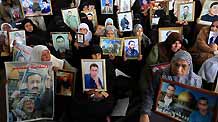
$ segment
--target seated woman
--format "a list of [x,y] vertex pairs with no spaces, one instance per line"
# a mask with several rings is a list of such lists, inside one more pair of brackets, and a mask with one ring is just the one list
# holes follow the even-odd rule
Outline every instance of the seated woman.
[[218,27],[217,29],[218,24],[218,20],[215,20],[211,25],[210,27],[203,27],[199,33],[197,37],[197,39],[194,45],[190,51],[192,56],[193,56],[193,60],[194,64],[196,64],[200,65],[206,60],[209,58],[213,57],[216,54],[218,54],[218,47],[216,43],[208,44],[208,40],[210,31],[217,32],[218,32]]
[[[170,80],[195,87],[201,88],[202,81],[201,77],[200,77],[193,72],[193,68],[192,59],[191,55],[186,51],[180,50],[182,51],[179,51],[173,56],[171,61],[169,67],[166,68],[162,70],[157,71],[154,76],[151,82],[148,78],[147,78],[142,81],[148,81],[148,87],[145,91],[143,103],[142,107],[141,112],[140,122],[149,122],[149,116],[151,113],[151,109],[153,104],[152,99],[157,97],[157,91],[160,84],[160,78],[167,79],[165,80]],[[160,119],[164,121],[161,122],[165,122],[164,119],[164,118]],[[165,120],[168,122],[171,120]]]
[[147,60],[146,58],[146,63],[148,66],[151,65],[161,63],[170,62],[171,59],[174,54],[178,51],[183,48],[183,45],[182,38],[181,34],[180,34],[176,32],[172,32],[167,38],[166,41],[162,42],[161,42],[157,44],[153,47],[148,55]]

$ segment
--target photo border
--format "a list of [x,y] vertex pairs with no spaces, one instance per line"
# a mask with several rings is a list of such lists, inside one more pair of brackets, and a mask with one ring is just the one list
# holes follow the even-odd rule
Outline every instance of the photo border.
[[[141,42],[138,37],[137,37],[131,36],[133,37],[124,37],[123,44],[123,56],[127,58],[128,61],[128,59],[133,60],[138,59],[138,58],[141,54]],[[138,49],[139,53],[138,57],[126,57],[125,44],[125,43],[127,39],[138,39]]]
[[[112,12],[110,13],[105,13],[107,12],[103,13],[102,8],[103,8],[102,3],[103,0],[101,0],[100,1],[101,9],[101,13],[102,15],[109,14],[113,14],[114,12],[113,11],[114,7],[114,3],[113,0],[112,1],[111,6],[112,4]],[[105,0],[103,1],[107,1]]]
[[189,22],[193,22],[195,19],[195,1],[192,2],[184,3],[179,4],[178,7],[178,21],[184,21],[184,20],[180,20],[180,16],[181,12],[180,14],[180,9],[182,5],[191,4],[192,4],[192,12],[191,10],[192,14],[192,20],[185,20],[185,21]]
[[[76,35],[76,42],[81,43],[83,44],[85,40],[85,35],[83,33],[77,32]],[[79,42],[78,39],[78,35],[82,35],[83,37],[83,38],[82,42]]]
[[[100,45],[101,49],[103,45],[102,46],[103,41],[107,39],[110,40],[119,40],[121,43],[120,47],[121,46],[119,51],[122,53],[119,54],[114,56],[122,56],[123,50],[123,38],[111,38],[113,39],[106,37],[100,37]],[[103,55],[109,55],[109,53],[107,53],[103,52]]]

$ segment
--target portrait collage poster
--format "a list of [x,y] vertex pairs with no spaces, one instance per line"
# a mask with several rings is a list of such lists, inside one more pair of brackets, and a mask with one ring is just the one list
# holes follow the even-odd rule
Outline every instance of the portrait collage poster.
[[131,37],[127,38],[124,38],[124,56],[128,59],[137,59],[139,56],[141,51],[140,47],[140,43],[137,37]]
[[[9,39],[10,47],[13,47],[14,44],[13,44],[15,40],[16,45],[19,44],[27,45],[26,44],[26,38],[25,31],[23,30],[19,30],[17,31],[13,31],[9,32]],[[12,52],[12,48],[10,48],[10,52]]]
[[217,20],[218,18],[218,11],[217,13],[218,9],[218,5],[217,2],[216,4],[217,0],[205,0],[205,2],[204,2],[200,16],[198,19],[198,24],[207,25],[211,25],[213,21],[213,20]]
[[63,19],[65,21],[63,22],[67,24],[66,25],[70,27],[71,29],[75,29],[75,31],[78,27],[80,23],[80,19],[79,15],[78,10],[77,8],[73,8],[69,9],[65,9],[61,10]]
[[101,14],[113,14],[113,0],[101,0]]
[[13,52],[13,57],[12,61],[25,62],[29,62],[30,60],[30,56],[32,51],[32,47],[24,45],[19,45],[18,43],[15,47],[14,45]]
[[82,69],[83,86],[83,91],[95,90],[100,91],[107,91],[106,78],[106,72],[105,59],[81,59]]
[[[218,93],[217,93],[199,88],[194,87],[187,85],[182,84],[174,81],[169,81],[161,79],[160,89],[156,101],[156,107],[155,112],[170,118],[174,120],[185,122],[189,122],[197,119],[193,117],[197,117],[202,116],[200,112],[200,111],[204,111],[206,115],[204,115],[204,116],[208,118],[205,119],[211,122],[215,122],[217,119],[217,109],[218,97]],[[198,116],[194,115],[198,114]]]
[[176,32],[182,34],[183,29],[181,28],[183,27],[161,27],[163,28],[159,28],[158,33],[159,33],[159,37],[157,38],[159,38],[159,42],[163,42],[166,41],[167,37],[172,33],[170,32]]
[[61,52],[65,52],[66,49],[69,49],[69,41],[68,36],[69,38],[69,32],[51,32],[52,39],[53,43],[53,45],[56,51],[60,50],[59,51]]
[[208,45],[213,44],[217,44],[218,46],[218,32],[216,32],[210,31],[208,39],[208,44],[207,42]]
[[186,21],[190,22],[194,21],[195,9],[195,2],[192,2],[188,3],[182,3],[178,5],[178,20],[181,21]]
[[89,8],[87,10],[83,11],[80,12],[85,14],[86,14],[86,15],[88,18],[88,20],[92,21],[94,29],[95,28],[96,28],[98,24],[96,10],[94,5],[89,5]]
[[119,13],[118,12],[118,17],[119,29],[121,32],[132,31],[133,29],[133,25],[132,21],[133,23],[132,13],[130,10],[129,12]]
[[51,69],[51,62],[37,62],[31,63],[9,62],[5,62],[6,78],[8,82],[6,86],[6,90],[7,116],[7,121],[10,122],[20,121],[24,122],[29,121],[33,121],[47,119],[53,119],[54,113],[54,89],[53,84],[54,80],[51,77],[51,73],[49,69]]
[[7,31],[0,31],[0,56],[9,56],[10,50],[9,41],[7,33]]
[[101,37],[100,40],[100,45],[103,51],[103,55],[109,55],[111,53],[115,55],[116,56],[122,56],[123,44],[123,40],[122,38],[118,38],[110,39],[105,37]]
[[51,1],[49,0],[20,0],[20,4],[21,4],[22,11],[25,17],[30,16],[39,16],[48,15],[52,15],[52,10]]
[[55,72],[56,90],[56,94],[58,95],[67,96],[71,96],[74,92],[75,78],[75,74],[76,76],[75,72],[62,70],[57,70],[59,71]]

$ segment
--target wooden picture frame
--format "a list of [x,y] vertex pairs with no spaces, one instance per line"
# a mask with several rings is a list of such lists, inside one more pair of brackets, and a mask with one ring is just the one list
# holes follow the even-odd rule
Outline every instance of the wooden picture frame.
[[128,12],[126,12],[118,13],[118,23],[120,32],[132,31],[133,29],[133,21],[132,12],[130,11]]
[[76,41],[79,43],[83,44],[85,40],[85,35],[82,33],[76,33]]
[[66,96],[71,96],[75,95],[75,85],[76,75],[76,71],[61,70],[57,70],[59,71],[55,72],[55,79],[56,83],[55,81],[56,85],[55,84],[56,93],[57,95]]
[[119,12],[126,12],[131,11],[131,0],[119,0]]
[[101,14],[113,14],[113,0],[101,0]]
[[100,45],[103,51],[103,55],[109,55],[111,53],[115,55],[116,56],[122,56],[123,44],[123,40],[122,38],[118,38],[110,39],[106,37],[100,37]]
[[[217,0],[205,0],[204,4],[203,5],[201,13],[198,19],[197,18],[197,23],[200,24],[204,25],[208,25],[208,26],[212,24],[212,23],[215,18],[214,18],[209,15],[209,11],[210,7],[213,3],[217,2]],[[218,9],[217,7],[215,8]],[[218,6],[217,4],[216,7],[217,6]],[[218,16],[217,14],[216,16]]]
[[169,36],[171,32],[176,32],[182,34],[183,28],[181,27],[162,27],[158,29],[158,32],[159,36],[158,34],[159,39],[159,43],[162,42],[166,41],[167,37]]
[[68,9],[62,9],[61,11],[63,19],[65,24],[72,29],[76,30],[78,27],[80,23],[80,19],[79,15],[78,8],[72,8]]
[[207,112],[205,116],[209,117],[207,116],[210,114],[214,115],[209,119],[213,120],[213,122],[217,121],[217,109],[218,97],[218,93],[213,92],[198,88],[187,85],[182,84],[178,82],[161,79],[158,95],[156,99],[155,110],[155,112],[161,115],[169,118],[175,121],[189,121],[193,119],[196,120],[196,118],[194,118],[199,116],[193,116],[200,113],[198,109],[202,109],[203,108],[199,106],[203,104],[207,106],[206,111]]
[[[95,90],[98,91],[107,91],[106,78],[106,72],[105,59],[81,59],[82,69],[83,88],[83,91]],[[96,85],[95,80],[93,80],[92,76],[98,77],[98,82]]]
[[10,46],[8,45],[10,45],[8,36],[7,31],[0,31],[0,43],[1,49],[0,47],[1,51],[0,49],[0,55],[1,57],[5,56],[9,56],[10,54]]
[[192,2],[186,3],[182,3],[178,5],[178,21],[182,21],[193,22],[194,21],[195,13],[195,2],[194,1]]
[[39,0],[41,1],[37,0],[20,0],[20,3],[23,14],[25,17],[32,16],[39,16],[50,15],[54,14],[52,12],[51,0]]
[[138,59],[139,55],[140,57],[141,51],[141,44],[138,38],[136,37],[128,37],[124,38],[124,57],[126,57],[128,59]]
[[57,52],[59,50],[61,52],[65,51],[66,49],[70,49],[70,48],[69,44],[70,46],[69,36],[70,32],[50,32],[53,44],[54,47]]

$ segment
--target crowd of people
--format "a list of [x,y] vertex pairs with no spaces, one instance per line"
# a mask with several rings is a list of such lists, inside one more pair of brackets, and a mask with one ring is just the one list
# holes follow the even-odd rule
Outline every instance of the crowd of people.
[[[133,0],[130,4],[133,16],[133,27],[129,27],[129,21],[125,14],[119,25],[117,14],[121,8],[116,5],[117,0],[114,0],[114,6],[108,10],[114,14],[101,14],[101,2],[93,0],[80,0],[80,3],[76,0],[51,0],[51,7],[48,0],[43,0],[44,9],[40,10],[43,13],[49,13],[52,9],[53,15],[40,16],[34,17],[26,17],[18,21],[13,20],[13,16],[10,13],[10,8],[19,4],[19,0],[1,0],[0,9],[0,22],[1,26],[0,43],[0,59],[2,70],[4,62],[14,60],[13,53],[9,51],[9,42],[7,42],[3,31],[10,32],[16,30],[25,30],[26,47],[31,48],[30,58],[16,61],[40,62],[45,61],[52,61],[52,76],[59,70],[75,68],[77,72],[75,78],[75,84],[73,96],[69,97],[57,95],[54,96],[54,120],[59,122],[111,122],[115,121],[130,122],[148,122],[154,120],[157,115],[161,122],[167,122],[171,121],[169,118],[153,113],[155,102],[157,97],[161,79],[173,81],[189,86],[212,91],[217,90],[216,84],[218,80],[218,72],[217,68],[218,62],[218,45],[214,39],[212,43],[208,43],[210,32],[218,32],[218,19],[214,16],[211,26],[197,24],[197,22],[202,8],[203,2],[198,0],[187,0],[195,2],[195,6],[194,21],[186,21],[191,18],[189,11],[189,6],[184,6],[184,17],[178,19],[173,8],[167,15],[164,11],[160,16],[158,25],[151,26],[149,12],[142,9],[140,0]],[[11,121],[41,117],[40,112],[37,112],[37,101],[29,96],[26,96],[16,103],[18,108],[24,107],[21,110],[26,113],[17,118],[13,117],[17,109],[9,114]],[[118,38],[136,37],[138,42],[131,40],[123,48],[123,56],[115,55],[118,50],[112,49],[104,56],[100,42],[102,36],[112,40]],[[208,99],[201,96],[197,102],[196,111],[191,112],[189,122],[212,122],[212,116],[202,104],[208,105]],[[96,63],[92,63],[89,68],[89,74],[83,74],[81,59],[104,59],[106,68],[105,72],[106,78],[106,85],[98,75],[100,68]],[[52,32],[68,32],[69,48],[62,50],[56,50],[50,34]],[[115,107],[118,100],[127,97],[129,98],[129,103],[125,117],[112,117],[111,114]],[[31,90],[38,92],[43,88],[40,83],[42,79],[40,74],[35,73],[27,77],[27,87],[26,91]],[[183,33],[174,32],[170,32],[168,36],[164,42],[158,42],[158,29],[162,27],[183,27]],[[175,86],[169,84],[166,95],[161,97],[163,101],[167,101],[163,106],[169,106],[173,104],[174,100]],[[60,9],[78,7],[79,19],[70,11],[68,11],[69,16],[65,23]],[[86,11],[93,10],[93,6],[96,11],[97,21],[93,21],[93,13],[85,14]],[[66,40],[62,37],[56,37],[56,43],[60,43]],[[16,39],[11,46],[21,46]],[[52,98],[48,98],[44,106],[50,104]],[[78,33],[83,36],[82,41],[78,41]],[[175,0],[174,4],[178,4],[185,1]],[[4,104],[4,100],[0,100],[0,109]],[[163,66],[164,64],[164,68],[160,68],[154,71],[155,67]],[[100,91],[97,89],[104,89],[107,85],[107,91]],[[126,75],[117,75],[117,70]],[[97,30],[97,26],[102,26],[103,29]],[[125,29],[130,29],[134,30],[122,32]],[[215,1],[210,8],[217,5]],[[208,19],[208,17],[202,16],[202,19]],[[60,48],[65,48],[63,42]],[[34,4],[30,7],[37,9]],[[44,93],[51,94],[50,90]],[[89,90],[84,91],[83,86]],[[115,46],[111,43],[111,49]],[[44,97],[40,101],[46,101]],[[0,121],[6,119],[0,117]],[[57,85],[55,80],[53,85]],[[53,108],[48,108],[49,112]],[[118,29],[121,25],[121,30]],[[117,44],[117,49],[120,48]],[[6,83],[0,84],[0,86]]]

